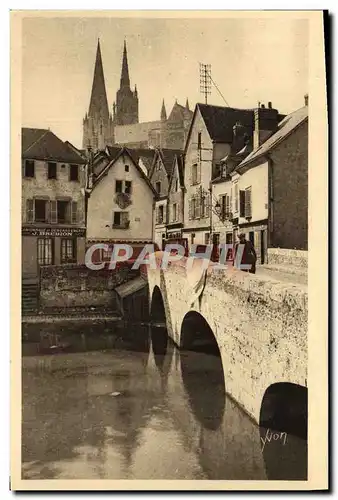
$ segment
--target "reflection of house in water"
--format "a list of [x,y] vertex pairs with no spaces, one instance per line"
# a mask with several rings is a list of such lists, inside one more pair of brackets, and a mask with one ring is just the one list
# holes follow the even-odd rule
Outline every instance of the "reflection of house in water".
[[[84,417],[87,410],[87,389],[86,366],[81,366],[81,376],[75,377],[68,377],[58,367],[58,358],[49,359],[49,370],[43,369],[43,383],[41,383],[41,371],[31,372],[23,371],[23,377],[22,388],[23,392],[22,437],[22,462],[34,461],[45,469],[47,461],[52,471],[60,468],[60,461],[73,461],[78,459],[77,445],[83,440],[85,429]],[[47,358],[39,358],[40,363],[47,362]]]

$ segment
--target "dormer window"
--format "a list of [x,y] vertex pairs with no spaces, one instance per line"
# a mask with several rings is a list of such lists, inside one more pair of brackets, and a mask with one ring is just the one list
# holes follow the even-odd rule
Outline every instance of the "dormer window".
[[155,188],[157,193],[160,194],[161,192],[161,182],[159,181],[157,182],[156,183]]

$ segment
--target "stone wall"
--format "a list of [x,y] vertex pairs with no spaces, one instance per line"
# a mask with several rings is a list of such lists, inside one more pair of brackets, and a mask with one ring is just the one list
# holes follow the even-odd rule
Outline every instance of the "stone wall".
[[268,248],[268,264],[288,266],[294,266],[302,268],[307,268],[308,264],[308,251],[300,250],[289,249],[279,248]]
[[111,309],[116,310],[116,302],[114,290],[117,286],[135,277],[139,276],[139,270],[131,270],[129,265],[122,262],[116,270],[110,270],[106,268],[101,270],[92,270],[83,265],[45,266],[41,268],[40,275],[40,305],[42,309],[55,308],[65,308],[82,307],[86,308],[95,307]]
[[206,321],[212,330],[221,352],[227,392],[258,422],[260,409],[264,394],[270,385],[282,382],[288,382],[307,387],[307,290],[305,286],[283,283],[231,269],[208,274],[202,297],[194,299],[194,289],[198,276],[193,277],[184,267],[176,265],[164,271],[148,269],[149,288],[151,297],[156,286],[160,289],[164,303],[168,333],[177,345],[181,345],[183,320],[190,311],[198,312]]

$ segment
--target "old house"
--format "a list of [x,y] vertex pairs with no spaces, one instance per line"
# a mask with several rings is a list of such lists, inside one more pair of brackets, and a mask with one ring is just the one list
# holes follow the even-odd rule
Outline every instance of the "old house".
[[167,203],[167,224],[166,228],[167,232],[167,239],[177,240],[182,238],[182,232],[184,221],[184,159],[183,155],[175,155],[172,169],[169,181]]
[[72,263],[84,263],[86,230],[85,225],[85,199],[84,192],[86,180],[85,161],[75,150],[70,147],[49,130],[30,128],[22,128],[22,268],[23,278],[39,277],[39,266]]
[[[185,163],[184,180],[185,190],[184,213],[184,235],[188,240],[189,244],[207,244],[212,241],[216,245],[220,240],[220,233],[216,232],[210,238],[213,228],[213,219],[216,208],[217,200],[214,195],[211,181],[219,177],[221,172],[221,159],[230,154],[233,142],[233,126],[240,121],[244,132],[252,136],[253,124],[253,111],[222,107],[203,104],[197,104],[194,113],[185,148]],[[238,142],[238,150],[242,144]]]
[[166,239],[167,209],[167,200],[169,184],[175,156],[182,154],[182,150],[157,149],[153,164],[149,176],[150,181],[157,195],[157,198],[155,203],[154,218],[154,234],[153,239],[160,249],[162,248]]
[[233,190],[237,185],[235,202],[233,210],[236,224],[236,231],[245,232],[249,238],[255,245],[259,261],[263,263],[267,260],[267,247],[273,247],[306,250],[308,239],[308,108],[306,104],[280,121],[275,132],[263,141],[259,128],[263,126],[258,112],[255,121],[254,149],[236,168],[232,174]]
[[100,152],[98,157],[94,158],[93,163],[90,167],[88,186],[87,241],[88,246],[97,243],[107,243],[110,247],[108,252],[102,251],[98,260],[110,260],[112,248],[115,243],[128,243],[134,247],[138,246],[143,247],[144,244],[152,242],[153,232],[152,224],[155,192],[146,174],[127,148],[110,148],[105,152]]

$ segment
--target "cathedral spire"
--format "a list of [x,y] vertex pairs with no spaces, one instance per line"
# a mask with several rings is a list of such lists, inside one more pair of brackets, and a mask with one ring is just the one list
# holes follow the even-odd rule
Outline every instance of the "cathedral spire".
[[160,119],[161,117],[161,121],[166,121],[167,119],[166,109],[165,106],[164,100],[163,98],[161,112]]
[[190,110],[189,106],[188,97],[186,100],[186,106],[185,106],[187,110]]
[[130,84],[129,73],[127,55],[126,41],[124,40],[123,58],[122,63],[122,67],[120,83],[120,88],[125,87],[126,87],[130,88]]
[[98,115],[105,118],[109,118],[109,111],[106,91],[103,68],[101,52],[100,45],[100,41],[98,40],[94,73],[92,89],[90,102],[88,115],[92,117]]

